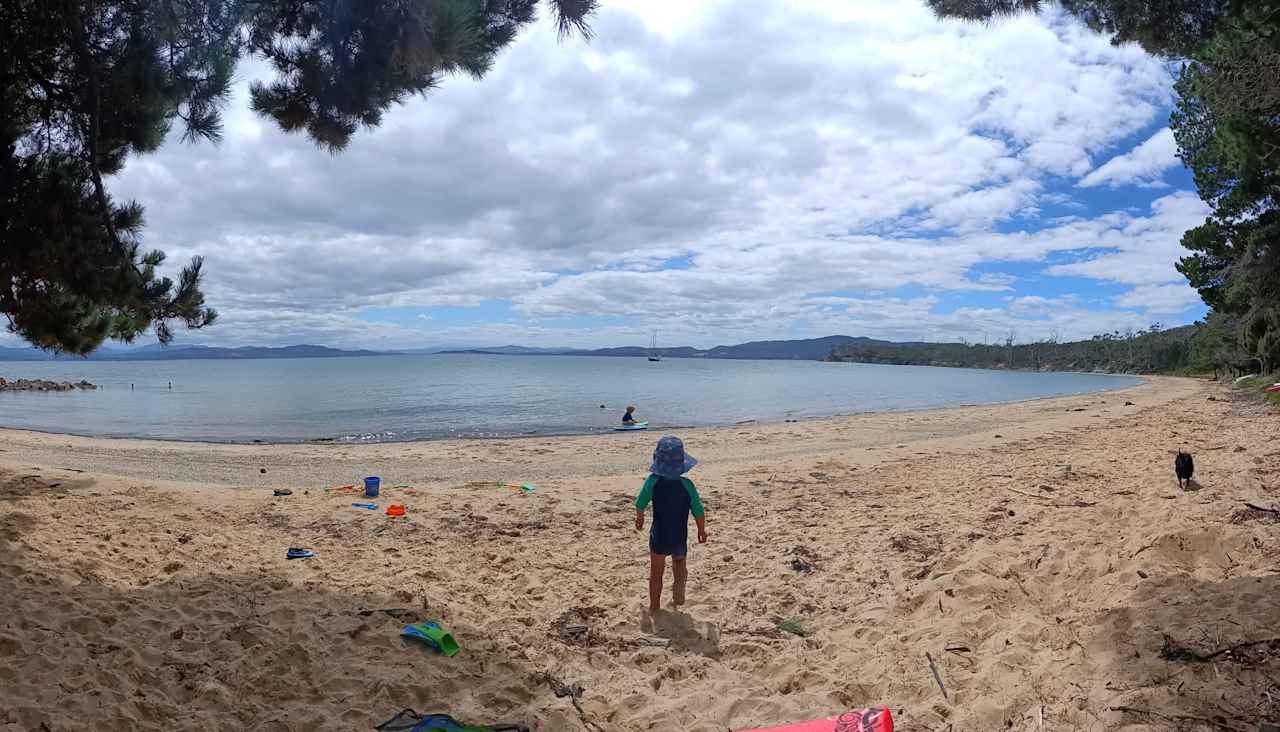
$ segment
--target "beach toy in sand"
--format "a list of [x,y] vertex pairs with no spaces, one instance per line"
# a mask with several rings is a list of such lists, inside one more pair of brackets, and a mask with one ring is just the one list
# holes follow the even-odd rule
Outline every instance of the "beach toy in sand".
[[404,516],[406,513],[406,509],[404,505],[400,504],[390,504],[385,513],[389,516]]
[[309,558],[314,556],[314,552],[303,548],[295,548],[297,547],[287,549],[287,559],[296,559]]
[[379,496],[380,478],[375,476],[364,477],[364,496],[370,498],[375,498]]
[[460,651],[460,647],[451,635],[435,623],[428,621],[407,626],[401,631],[401,635],[423,641],[446,657],[452,657]]
[[376,510],[378,506],[376,503],[351,503],[352,507],[365,509],[372,510]]
[[853,710],[834,716],[775,727],[744,729],[735,732],[892,732],[894,728],[889,708],[881,706],[872,708]]
[[446,714],[434,714],[420,715],[412,709],[405,709],[389,720],[374,727],[381,732],[531,732],[527,726],[515,724],[478,725],[466,725]]
[[[806,637],[809,633],[800,623],[793,621],[780,622],[776,627],[778,631],[792,634],[801,637]],[[795,564],[793,561],[793,568]]]

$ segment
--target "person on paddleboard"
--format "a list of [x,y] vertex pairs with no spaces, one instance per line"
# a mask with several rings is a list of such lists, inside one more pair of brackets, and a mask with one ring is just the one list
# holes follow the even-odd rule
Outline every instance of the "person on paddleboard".
[[636,422],[634,415],[636,408],[634,405],[628,405],[622,419],[623,426],[633,426]]

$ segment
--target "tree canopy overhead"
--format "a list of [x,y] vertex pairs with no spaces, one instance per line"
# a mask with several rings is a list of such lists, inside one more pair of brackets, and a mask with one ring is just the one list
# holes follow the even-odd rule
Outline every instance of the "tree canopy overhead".
[[[1096,30],[1113,34],[1114,42],[1138,41],[1150,52],[1183,61],[1175,88],[1178,98],[1170,123],[1182,160],[1193,173],[1200,196],[1212,210],[1204,224],[1185,233],[1181,243],[1190,253],[1176,265],[1210,308],[1238,326],[1239,343],[1268,370],[1280,366],[1280,0],[1062,0],[1058,4]],[[1037,10],[1049,4],[1040,0],[927,0],[938,15],[984,21],[1004,15]]]
[[[143,208],[136,203],[112,200],[108,177],[121,171],[129,157],[155,151],[176,126],[185,141],[220,140],[222,118],[237,61],[248,55],[267,59],[276,77],[251,85],[251,108],[288,131],[302,131],[325,150],[341,151],[360,128],[377,126],[389,107],[430,91],[451,74],[482,76],[521,29],[534,20],[539,0],[9,0],[0,4],[0,219],[0,308],[11,330],[41,348],[80,354],[91,352],[107,338],[130,341],[151,327],[161,342],[171,341],[173,320],[198,329],[216,318],[201,292],[202,259],[195,256],[175,282],[158,274],[164,252],[142,249]],[[562,33],[587,36],[597,0],[544,0]]]
[[1154,54],[1186,56],[1197,49],[1210,37],[1219,20],[1252,4],[1253,0],[926,0],[939,16],[983,21],[1028,12],[1035,12],[1055,4],[1078,18],[1095,31],[1112,35],[1116,43],[1138,42]]

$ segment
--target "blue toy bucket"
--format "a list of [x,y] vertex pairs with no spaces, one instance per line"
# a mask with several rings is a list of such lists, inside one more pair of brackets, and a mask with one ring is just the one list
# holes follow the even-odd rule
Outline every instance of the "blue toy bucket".
[[365,489],[364,493],[365,497],[374,498],[379,496],[380,478],[375,476],[364,478],[364,485]]

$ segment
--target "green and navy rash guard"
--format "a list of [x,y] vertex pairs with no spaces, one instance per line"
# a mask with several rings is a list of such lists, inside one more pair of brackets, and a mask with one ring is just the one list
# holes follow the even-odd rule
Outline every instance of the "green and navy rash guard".
[[635,502],[636,511],[644,511],[651,501],[653,505],[653,519],[650,531],[650,548],[653,553],[668,555],[682,555],[687,553],[687,525],[690,512],[696,518],[701,518],[706,514],[697,489],[689,478],[672,479],[651,474],[646,480]]

